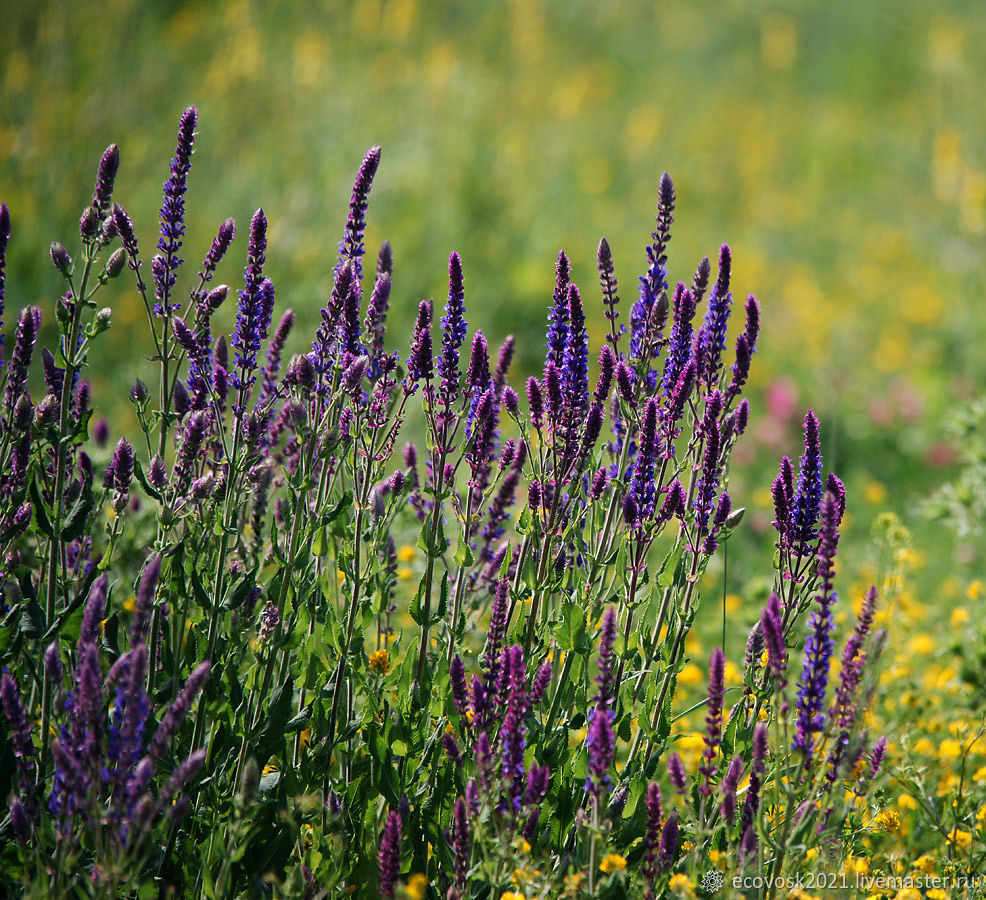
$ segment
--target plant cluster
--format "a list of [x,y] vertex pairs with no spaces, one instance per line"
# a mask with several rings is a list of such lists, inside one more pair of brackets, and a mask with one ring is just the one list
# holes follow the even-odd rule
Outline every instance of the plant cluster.
[[[748,427],[750,405],[742,396],[760,335],[760,304],[748,296],[739,333],[728,339],[733,302],[730,247],[672,286],[667,255],[675,207],[674,185],[665,173],[635,302],[624,312],[608,242],[600,241],[597,262],[606,340],[592,361],[583,298],[564,252],[557,257],[543,371],[518,391],[509,384],[513,336],[493,356],[483,332],[467,333],[463,260],[450,254],[447,297],[436,334],[434,302],[421,300],[407,351],[389,348],[386,325],[396,264],[387,242],[368,266],[364,218],[381,151],[371,148],[359,169],[320,324],[309,348],[284,362],[295,313],[275,317],[275,284],[266,272],[268,217],[259,208],[249,223],[242,288],[213,283],[237,233],[232,219],[222,222],[197,274],[182,279],[185,201],[198,113],[185,110],[160,212],[159,242],[148,266],[130,215],[112,196],[120,153],[108,147],[81,219],[78,258],[56,242],[50,256],[66,283],[49,324],[36,306],[21,311],[0,380],[3,735],[0,792],[10,797],[0,878],[9,892],[115,895],[156,887],[192,895],[482,897],[689,895],[705,870],[783,878],[812,851],[834,861],[849,853],[887,749],[864,720],[882,636],[872,628],[878,594],[870,591],[837,660],[835,558],[846,498],[840,479],[823,471],[820,422],[808,410],[799,465],[785,457],[773,486],[777,554],[773,589],[749,636],[738,697],[728,704],[723,650],[711,652],[700,752],[679,753],[674,704],[707,568],[744,515],[728,494],[729,455]],[[95,299],[125,272],[146,312],[160,383],[131,388],[138,433],[126,438],[95,416],[85,371],[113,314]],[[58,339],[40,352],[43,381],[33,393],[28,373],[47,326]],[[236,305],[235,328],[223,335],[214,314],[228,301]],[[420,409],[424,433],[399,447],[406,420]],[[0,261],[12,230],[7,206],[0,206]],[[418,587],[405,590],[401,561],[416,563]]]

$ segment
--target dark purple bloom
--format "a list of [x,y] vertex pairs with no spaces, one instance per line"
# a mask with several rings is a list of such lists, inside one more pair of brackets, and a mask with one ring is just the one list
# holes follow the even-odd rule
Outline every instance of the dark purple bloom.
[[375,377],[379,372],[377,366],[379,357],[383,354],[387,315],[392,282],[389,273],[383,272],[378,277],[374,285],[367,307],[364,328],[373,364],[371,371],[371,377]]
[[185,424],[178,451],[174,469],[174,480],[177,488],[182,491],[188,483],[199,459],[203,444],[210,422],[209,413],[203,410],[192,413]]
[[732,295],[729,290],[731,271],[731,251],[727,244],[723,244],[720,250],[718,279],[710,294],[708,307],[705,318],[696,339],[696,354],[698,365],[697,377],[711,389],[717,385],[721,366],[721,357],[726,345],[726,330],[732,302]]
[[[588,338],[585,326],[585,317],[580,294],[575,284],[568,286],[567,299],[569,314],[569,335],[561,365],[566,415],[566,426],[570,431],[574,429],[588,406],[589,393],[588,384]],[[572,439],[573,435],[569,433],[568,438]]]
[[117,144],[111,144],[104,152],[101,158],[94,189],[91,207],[95,213],[100,224],[104,221],[110,208],[111,197],[120,159]]
[[117,491],[125,493],[129,491],[134,469],[134,458],[131,446],[125,437],[121,437],[117,444],[112,459],[111,465],[114,475],[114,486]]
[[608,708],[614,705],[615,698],[614,689],[618,690],[619,685],[615,685],[614,656],[614,648],[616,632],[616,613],[612,607],[608,607],[604,613],[600,634],[598,658],[598,673],[596,679],[598,690],[593,700],[598,706]]
[[493,379],[495,385],[500,392],[504,389],[505,381],[507,375],[513,358],[515,347],[515,339],[513,335],[508,335],[504,340],[498,352]]
[[569,308],[567,300],[567,293],[570,282],[570,263],[563,250],[559,255],[555,266],[556,282],[552,303],[549,311],[546,344],[547,349],[545,361],[546,367],[549,361],[561,366],[568,343],[569,330],[568,326]]
[[453,251],[449,259],[449,293],[444,315],[441,321],[442,337],[442,351],[438,364],[438,375],[442,378],[441,393],[445,405],[450,405],[459,397],[459,351],[466,334],[467,326],[464,316],[464,290],[462,268],[459,255]]
[[[718,419],[714,415],[705,417],[703,424],[705,432],[705,449],[701,474],[697,483],[693,505],[696,512],[696,522],[699,529],[703,531],[708,527],[718,486],[720,470],[719,462],[720,450],[720,439]],[[714,397],[719,397],[718,391],[714,391],[707,399],[707,403],[711,403]]]
[[20,790],[28,790],[30,782],[30,776],[34,772],[35,764],[34,760],[35,752],[31,737],[30,727],[17,683],[13,676],[5,669],[0,677],[0,701],[8,722],[8,730],[10,735],[17,767],[22,784]]
[[662,457],[668,459],[673,458],[675,449],[673,442],[680,432],[677,425],[683,414],[685,406],[694,386],[697,372],[695,358],[690,358],[684,367],[668,398],[667,404],[663,411],[662,420]]
[[466,375],[466,383],[471,392],[478,396],[491,385],[487,342],[481,330],[477,330],[474,335],[471,347],[470,360]]
[[722,719],[724,692],[724,674],[725,658],[721,648],[716,647],[711,653],[709,667],[709,678],[705,744],[702,763],[699,767],[699,771],[703,776],[703,781],[699,788],[699,793],[704,797],[708,797],[712,792],[711,780],[716,771],[713,761],[717,755],[722,736]]
[[656,398],[648,398],[640,428],[639,444],[629,493],[633,497],[640,519],[645,520],[651,516],[654,510],[655,498],[655,464],[660,448],[660,439],[658,431],[659,405]]
[[468,817],[467,802],[460,796],[456,801],[453,811],[451,834],[451,843],[454,859],[455,886],[462,892],[467,886],[472,840]]
[[590,711],[590,719],[585,739],[588,756],[589,775],[586,780],[585,789],[597,796],[601,795],[610,785],[609,771],[612,765],[616,748],[616,737],[613,731],[610,712],[606,704],[599,702],[594,709]]
[[743,773],[743,767],[742,758],[738,755],[733,757],[721,785],[721,790],[723,797],[721,807],[721,813],[725,822],[732,826],[735,819],[736,807],[736,792]]
[[812,610],[809,620],[809,635],[806,642],[803,667],[796,704],[797,712],[797,731],[792,748],[803,751],[808,761],[812,759],[814,744],[814,734],[821,731],[825,725],[823,709],[830,661],[834,646],[831,635],[834,625],[830,604],[819,602],[818,608]]
[[453,735],[446,731],[442,736],[441,743],[447,754],[451,762],[457,767],[461,766],[463,761],[462,753]]
[[610,475],[607,467],[601,467],[594,475],[590,486],[589,497],[590,500],[596,500],[601,497],[609,482]]
[[181,725],[186,719],[197,696],[208,679],[211,671],[211,664],[205,660],[194,669],[163,717],[155,732],[148,749],[148,759],[155,760],[162,758],[169,748],[173,739]]
[[[198,115],[194,106],[189,106],[180,118],[178,140],[174,157],[171,163],[169,179],[164,183],[164,198],[160,213],[160,237],[158,245],[160,264],[154,266],[155,294],[157,301],[155,312],[159,315],[168,315],[172,310],[169,300],[176,279],[175,272],[183,261],[178,256],[185,231],[184,218],[184,201]],[[122,238],[124,232],[117,226]]]
[[0,366],[3,365],[2,349],[3,345],[3,321],[5,286],[6,262],[6,255],[11,231],[9,209],[6,203],[0,201]]
[[654,336],[648,334],[652,311],[660,295],[668,289],[666,251],[669,241],[675,201],[675,193],[673,183],[669,175],[664,172],[660,181],[658,207],[656,217],[656,228],[652,235],[652,242],[647,248],[648,271],[640,279],[639,297],[630,310],[630,358],[639,361],[645,354],[649,357],[652,352],[651,344]]
[[800,461],[798,482],[791,509],[791,540],[800,556],[809,553],[809,546],[817,536],[816,525],[823,492],[821,444],[818,420],[812,410],[807,411],[804,422],[804,453]]
[[679,840],[678,815],[676,810],[673,810],[668,817],[663,828],[657,856],[657,864],[662,871],[670,868],[676,860]]
[[[12,415],[17,403],[24,391],[27,381],[28,373],[41,321],[41,310],[36,306],[29,306],[22,309],[19,315],[14,337],[14,345],[8,369],[4,403],[8,415]],[[2,297],[2,254],[0,254],[0,320],[3,312]]]
[[550,660],[546,660],[538,669],[534,677],[531,692],[531,700],[532,704],[537,704],[544,698],[551,681],[552,669]]
[[536,377],[530,376],[526,384],[526,390],[531,417],[531,422],[533,426],[540,431],[543,427],[544,411],[544,401],[542,388],[540,383]]
[[673,389],[682,371],[692,354],[693,320],[696,307],[696,298],[693,292],[687,289],[683,283],[679,282],[676,287],[673,304],[674,317],[662,379],[662,391],[667,397]]
[[499,680],[500,658],[502,644],[506,634],[508,605],[509,583],[508,579],[501,579],[495,584],[493,592],[493,599],[486,645],[481,661],[481,666],[485,674],[485,683],[487,691],[492,690]]
[[460,658],[457,653],[450,662],[449,673],[450,684],[454,705],[460,716],[465,717],[467,712],[468,704],[467,689],[464,668]]
[[499,736],[502,747],[502,774],[508,782],[508,792],[513,810],[519,812],[521,808],[524,777],[524,752],[526,744],[524,721],[529,708],[529,699],[525,685],[526,669],[523,659],[523,650],[518,644],[503,651],[501,683],[506,675],[507,694],[500,693],[501,702],[505,701],[505,713]]
[[146,640],[147,629],[155,599],[161,571],[161,557],[155,553],[148,561],[141,575],[137,589],[134,614],[131,626],[131,646]]
[[617,361],[615,353],[609,345],[604,345],[600,351],[598,359],[600,372],[596,387],[593,392],[593,399],[601,403],[605,402],[609,397],[612,386]]
[[374,146],[365,155],[356,178],[350,203],[346,226],[345,235],[339,246],[339,261],[337,270],[347,262],[352,264],[357,282],[362,276],[362,259],[365,253],[364,238],[366,224],[365,217],[370,189],[380,161],[381,151],[380,146]]
[[768,655],[768,662],[773,677],[782,687],[785,683],[787,664],[783,620],[783,616],[779,596],[775,593],[771,593],[761,615],[761,628]]
[[433,368],[431,327],[432,307],[430,301],[422,300],[419,305],[418,312],[413,331],[408,366],[408,377],[413,381],[424,379],[429,381],[433,376]]
[[831,494],[836,498],[838,506],[838,520],[840,524],[845,512],[846,506],[846,491],[843,482],[833,473],[829,473],[826,483],[826,491]]
[[686,777],[683,763],[680,757],[677,753],[673,752],[669,755],[668,764],[669,779],[672,785],[678,793],[684,793],[686,788]]
[[600,241],[597,253],[597,268],[605,311],[604,316],[610,323],[610,333],[606,338],[615,346],[618,341],[618,334],[615,323],[619,316],[618,308],[619,302],[618,289],[611,249],[607,240],[604,236]]
[[269,344],[262,379],[262,390],[257,404],[261,404],[273,397],[276,389],[284,346],[295,321],[295,312],[291,309],[287,309],[283,315]]
[[660,788],[657,782],[650,782],[645,795],[645,805],[647,813],[647,821],[644,839],[644,859],[641,868],[641,872],[647,880],[647,885],[645,889],[645,897],[652,898],[654,894],[654,881],[659,871],[657,860],[659,846],[661,838],[661,820],[662,798]]
[[255,374],[257,355],[270,325],[274,299],[274,287],[271,281],[263,276],[267,239],[267,221],[262,208],[257,210],[252,219],[248,249],[248,263],[244,274],[245,286],[239,293],[236,324],[231,343],[236,351],[235,360],[239,370],[234,376],[233,385],[240,393],[235,414],[241,417],[244,411],[246,398],[256,379]]
[[219,263],[225,255],[235,236],[235,220],[228,217],[220,226],[207,254],[203,262],[201,271],[198,273],[199,285],[190,295],[192,303],[196,305],[198,313],[207,320],[225,297],[225,291],[217,303],[215,299],[211,299],[212,291],[206,296],[203,292],[205,287],[211,280]]

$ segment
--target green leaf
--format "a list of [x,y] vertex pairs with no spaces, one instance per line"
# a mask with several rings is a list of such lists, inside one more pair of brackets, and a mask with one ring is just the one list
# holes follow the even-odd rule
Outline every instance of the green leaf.
[[684,543],[678,543],[666,556],[659,570],[657,580],[659,585],[666,588],[671,586],[675,581],[675,575],[683,553],[684,547]]
[[579,605],[571,601],[567,601],[562,604],[561,612],[562,622],[556,633],[556,638],[562,650],[583,652],[581,648],[587,644],[586,629],[586,615]]
[[283,743],[286,725],[291,718],[293,691],[293,681],[289,675],[285,681],[276,688],[268,707],[266,716],[263,722],[260,739],[258,743],[261,756],[268,756],[276,752]]
[[62,540],[68,542],[75,540],[83,533],[87,519],[94,506],[94,498],[91,490],[83,490],[80,494],[66,518],[61,531]]
[[40,493],[36,479],[32,479],[29,488],[32,500],[32,507],[36,524],[39,529],[46,536],[50,538],[54,536],[54,531],[50,521],[46,505]]
[[148,481],[142,465],[139,459],[135,459],[135,476],[142,487],[144,492],[156,500],[161,501],[162,499],[161,493],[151,486]]

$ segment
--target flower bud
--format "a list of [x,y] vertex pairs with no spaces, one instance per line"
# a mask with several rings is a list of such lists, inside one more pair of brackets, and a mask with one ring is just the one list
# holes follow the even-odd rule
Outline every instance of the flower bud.
[[110,323],[112,314],[112,310],[108,307],[104,307],[97,312],[94,318],[93,329],[93,333],[96,334],[106,330],[110,327]]
[[90,240],[98,236],[100,232],[101,224],[98,212],[90,206],[85,209],[81,216],[79,221],[80,235],[85,239]]
[[73,261],[65,248],[60,242],[54,241],[50,246],[50,253],[53,264],[64,276],[68,277],[72,273]]
[[[115,278],[120,274],[124,267],[126,259],[126,255],[123,248],[118,248],[109,258],[105,267],[105,272],[108,278]],[[108,218],[107,223],[112,222]]]
[[130,398],[134,403],[139,405],[145,403],[149,398],[149,391],[146,384],[142,380],[138,378],[133,384],[130,391]]

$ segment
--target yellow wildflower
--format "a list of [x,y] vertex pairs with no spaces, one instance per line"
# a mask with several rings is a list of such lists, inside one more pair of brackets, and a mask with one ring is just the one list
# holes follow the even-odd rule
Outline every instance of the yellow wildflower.
[[876,821],[882,828],[888,832],[894,832],[898,830],[900,826],[899,814],[894,810],[886,810],[876,815]]
[[402,562],[406,563],[412,561],[416,555],[416,548],[410,545],[402,545],[397,552],[397,558]]
[[625,871],[627,864],[625,858],[617,854],[610,854],[606,855],[601,861],[599,866],[600,870],[607,874],[616,871]]
[[380,649],[371,654],[369,661],[369,666],[370,670],[377,673],[384,674],[388,671],[390,666],[389,653],[388,649]]
[[893,900],[922,900],[922,895],[920,891],[914,888],[903,888],[898,891]]
[[683,872],[672,876],[668,884],[668,889],[671,894],[679,898],[694,897],[694,884]]
[[521,893],[513,891],[505,891],[501,896],[500,900],[526,900],[525,895]]
[[309,849],[313,846],[314,840],[314,830],[312,824],[304,823],[301,827],[301,839],[302,845],[305,850]]
[[428,878],[423,874],[419,873],[415,873],[410,876],[406,886],[406,896],[411,900],[423,900],[426,895],[428,884]]
[[935,861],[929,855],[923,855],[913,862],[914,868],[924,874],[927,875],[933,874],[935,870]]
[[957,607],[951,612],[950,619],[951,626],[956,629],[968,624],[971,618],[969,611],[963,607]]

